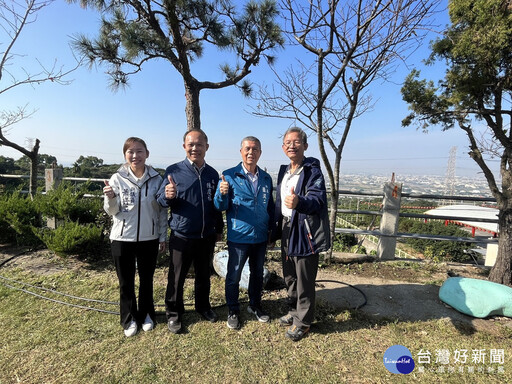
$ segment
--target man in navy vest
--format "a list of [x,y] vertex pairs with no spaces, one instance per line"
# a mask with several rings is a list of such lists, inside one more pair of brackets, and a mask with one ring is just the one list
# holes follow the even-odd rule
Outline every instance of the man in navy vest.
[[217,171],[205,162],[205,154],[209,147],[207,135],[201,130],[192,130],[185,133],[183,140],[183,147],[186,153],[186,159],[170,166],[166,170],[163,182],[157,196],[157,200],[161,206],[170,208],[170,214],[169,225],[171,229],[171,235],[169,240],[170,262],[165,300],[166,312],[169,330],[174,333],[180,333],[182,329],[182,317],[184,312],[183,293],[184,281],[193,262],[195,275],[195,309],[202,317],[211,322],[216,322],[217,314],[211,309],[209,298],[210,292],[210,261],[213,256],[215,242],[221,239],[223,227],[222,215],[214,208],[213,199],[219,178]]
[[282,148],[285,154],[290,159],[290,163],[282,165],[279,171],[276,192],[276,214],[277,228],[282,230],[281,243],[283,274],[287,288],[289,301],[291,308],[289,313],[279,319],[282,325],[290,326],[285,335],[292,340],[297,341],[304,337],[309,331],[314,318],[315,304],[315,282],[318,268],[319,252],[328,250],[330,246],[330,236],[325,183],[320,167],[320,163],[317,159],[310,157],[305,157],[304,152],[308,147],[307,136],[302,129],[294,127],[285,131]]

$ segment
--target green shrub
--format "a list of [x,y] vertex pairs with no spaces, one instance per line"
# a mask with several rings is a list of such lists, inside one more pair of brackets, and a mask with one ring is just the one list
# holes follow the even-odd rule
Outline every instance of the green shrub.
[[8,243],[14,243],[18,245],[36,246],[41,244],[41,242],[35,233],[33,229],[41,226],[41,215],[37,208],[37,203],[30,199],[29,195],[24,195],[18,190],[10,194],[4,194],[0,195],[0,241]]
[[339,233],[335,235],[334,241],[332,246],[332,250],[336,252],[349,252],[353,246],[357,244],[357,240],[355,236],[356,235],[344,233]]
[[[104,212],[102,208],[102,198],[84,197],[84,191],[87,191],[87,185],[81,187],[77,190],[70,184],[63,183],[56,189],[45,194],[37,194],[33,200],[17,191],[12,194],[0,194],[0,242],[29,246],[44,245],[58,254],[101,255],[106,254],[99,248],[105,248],[104,240],[110,228],[110,218]],[[46,228],[46,220],[50,217],[56,217],[58,224],[57,230]]]
[[[405,242],[418,251],[423,253],[425,258],[437,261],[445,261],[466,262],[471,261],[471,257],[466,251],[472,247],[471,243],[420,239],[409,239]],[[451,224],[446,226],[444,223],[436,221],[430,221],[426,223],[421,221],[407,220],[400,220],[399,225],[399,231],[403,232],[427,234],[448,236],[461,237],[468,237],[469,233],[463,230],[459,227]]]
[[84,183],[77,191],[70,183],[63,182],[55,189],[46,193],[45,195],[38,196],[38,208],[43,216],[50,217],[54,217],[59,220],[72,221],[82,223],[94,223],[102,206],[102,199],[98,198],[85,197],[84,194],[88,192],[88,183]]
[[366,255],[367,253],[367,251],[365,247],[361,245],[362,246],[360,246],[356,244],[351,247],[350,250],[351,253],[364,254]]
[[60,255],[76,254],[82,256],[91,254],[97,252],[104,245],[102,229],[94,224],[82,224],[71,222],[65,222],[54,230],[46,228],[39,229],[39,235],[42,241],[46,244],[47,248]]

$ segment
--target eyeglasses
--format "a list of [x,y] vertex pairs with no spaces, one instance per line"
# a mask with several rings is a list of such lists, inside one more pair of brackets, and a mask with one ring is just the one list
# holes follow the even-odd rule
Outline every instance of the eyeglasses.
[[302,141],[298,140],[294,140],[296,141],[287,141],[283,142],[283,145],[286,147],[298,146],[302,145]]

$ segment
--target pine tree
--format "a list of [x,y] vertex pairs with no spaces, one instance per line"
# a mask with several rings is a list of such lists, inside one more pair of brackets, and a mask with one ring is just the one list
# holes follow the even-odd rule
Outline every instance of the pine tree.
[[[90,39],[83,35],[76,38],[73,45],[89,60],[91,65],[96,62],[105,63],[112,81],[111,86],[115,89],[126,84],[130,76],[141,71],[144,63],[153,59],[167,60],[182,77],[185,89],[187,126],[188,130],[200,128],[200,92],[204,89],[218,89],[238,85],[245,94],[249,94],[251,90],[250,84],[244,79],[250,74],[252,67],[258,65],[262,56],[272,61],[273,57],[265,53],[283,44],[280,29],[274,20],[279,13],[273,0],[264,0],[258,3],[252,1],[247,3],[241,13],[229,0],[165,0],[161,1],[119,0],[67,0],[72,3],[80,3],[81,7],[97,9],[103,16],[98,38]],[[234,66],[226,64],[221,67],[223,78],[217,81],[199,81],[192,72],[191,62],[200,59],[208,46],[234,53],[236,58]]]
[[[465,132],[469,140],[469,155],[480,167],[497,202],[499,229],[499,240],[497,260],[489,276],[490,281],[512,285],[512,135],[510,124],[512,106],[510,99],[512,88],[512,13],[509,0],[452,0],[449,6],[451,24],[446,30],[443,37],[433,43],[430,64],[439,59],[447,63],[447,69],[444,77],[437,87],[433,81],[419,80],[420,72],[415,70],[408,76],[402,90],[402,95],[412,111],[402,122],[405,126],[415,123],[425,131],[431,126],[439,125],[444,129],[458,127]],[[488,136],[481,139],[479,129],[483,122],[488,129]],[[493,158],[499,158],[499,170],[495,173],[490,165]]]

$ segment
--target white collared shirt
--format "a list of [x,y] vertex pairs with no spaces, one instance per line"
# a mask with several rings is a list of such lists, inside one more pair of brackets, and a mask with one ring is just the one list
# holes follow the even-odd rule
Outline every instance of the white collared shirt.
[[242,167],[244,171],[245,174],[251,183],[253,188],[254,195],[257,196],[258,180],[259,172],[257,167],[256,169],[256,173],[254,174],[250,173],[245,167],[243,163],[242,162]]
[[292,212],[293,210],[285,206],[284,201],[286,197],[291,195],[290,191],[293,186],[295,193],[298,193],[295,190],[301,173],[303,169],[302,165],[299,167],[292,173],[289,166],[282,180],[281,185],[281,212],[283,216],[289,219],[291,218]]
[[199,175],[200,175],[203,169],[205,168],[206,162],[203,162],[203,165],[200,167],[199,167],[191,160],[187,157],[187,159],[189,162]]

